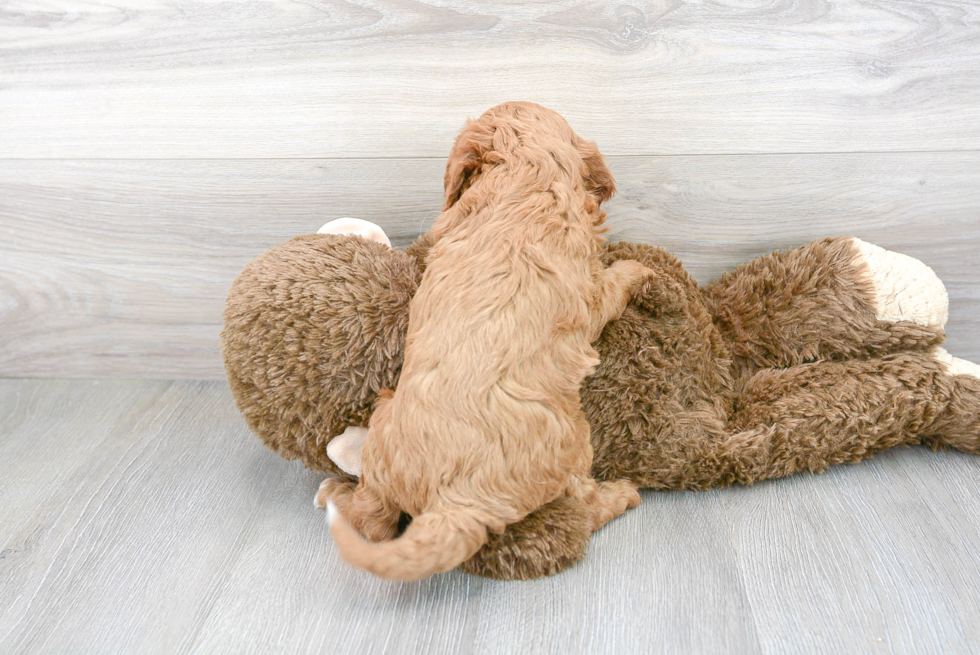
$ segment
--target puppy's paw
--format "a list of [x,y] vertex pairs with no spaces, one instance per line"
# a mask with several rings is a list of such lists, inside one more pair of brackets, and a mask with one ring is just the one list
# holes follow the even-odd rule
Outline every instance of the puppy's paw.
[[337,477],[330,477],[321,482],[314,499],[314,505],[321,509],[327,508],[329,502],[336,502],[339,497],[350,495],[356,487],[356,483],[352,481]]
[[653,271],[638,261],[629,259],[621,259],[614,262],[610,265],[610,269],[612,269],[624,277],[632,279],[640,279],[653,274]]
[[622,504],[623,510],[637,508],[641,503],[641,497],[634,483],[627,480],[614,480],[616,481],[603,482],[599,484],[600,492],[608,494],[611,497],[615,498],[618,504]]
[[631,493],[627,497],[627,509],[633,509],[637,507],[641,504],[642,500],[638,490],[634,488]]
[[614,518],[618,517],[629,509],[639,506],[641,499],[636,486],[628,480],[617,480],[598,483],[596,501],[594,505],[594,530],[598,529]]
[[620,278],[631,296],[635,296],[650,282],[657,278],[656,272],[637,261],[633,260],[618,260],[610,266]]

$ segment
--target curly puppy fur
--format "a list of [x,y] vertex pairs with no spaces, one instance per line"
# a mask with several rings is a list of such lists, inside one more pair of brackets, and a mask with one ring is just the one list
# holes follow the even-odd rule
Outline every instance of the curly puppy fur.
[[[609,320],[619,317],[635,289],[652,273],[634,261],[621,260],[606,268],[600,261],[602,215],[598,205],[613,193],[612,178],[595,146],[580,139],[557,113],[530,103],[509,103],[493,108],[463,129],[446,164],[446,206],[432,228],[435,242],[427,258],[425,272],[411,304],[403,367],[396,391],[381,394],[362,452],[362,472],[358,484],[335,483],[325,492],[339,507],[330,524],[343,559],[385,578],[412,580],[454,568],[469,558],[487,542],[489,531],[497,534],[558,497],[569,496],[587,508],[586,524],[591,532],[640,501],[634,486],[625,481],[597,483],[591,478],[592,452],[589,427],[578,396],[582,381],[599,361],[591,344]],[[394,540],[402,511],[415,517],[403,535]],[[377,543],[364,542],[350,524]]]

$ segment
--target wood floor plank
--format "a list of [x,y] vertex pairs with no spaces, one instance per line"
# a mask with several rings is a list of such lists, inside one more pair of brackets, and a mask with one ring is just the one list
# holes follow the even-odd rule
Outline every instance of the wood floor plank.
[[[384,582],[342,564],[312,497],[320,478],[266,450],[245,428],[223,382],[195,382],[0,380],[0,409],[13,418],[0,424],[0,480],[37,491],[32,499],[0,492],[0,649],[4,652],[310,652],[475,653],[552,652],[779,653],[814,652],[971,652],[980,642],[980,458],[916,448],[895,451],[818,476],[800,475],[776,482],[701,493],[644,493],[644,504],[599,531],[584,562],[560,576],[524,583],[488,581],[455,572],[408,585]],[[27,468],[43,469],[63,434],[73,436],[56,473],[31,477]]]
[[269,651],[358,653],[369,652],[414,653],[424,652],[469,653],[568,652],[622,653],[627,652],[761,652],[716,494],[647,494],[644,505],[597,533],[586,560],[561,576],[531,582],[513,583],[478,579],[455,572],[409,585],[381,581],[340,562],[319,514],[310,502],[318,480],[304,473],[303,483],[268,508],[219,596],[196,642],[194,652],[265,652]]
[[[8,565],[15,566],[15,561],[30,554],[36,540],[46,524],[42,517],[51,518],[64,503],[73,489],[66,481],[86,474],[78,471],[95,455],[124,416],[144,411],[166,383],[150,383],[105,381],[82,385],[69,381],[30,381],[0,380],[0,458],[3,482],[0,486],[0,548]],[[12,570],[8,566],[0,574],[0,587],[4,574]]]
[[[801,475],[768,484],[733,489],[724,497],[729,525],[764,651],[768,653],[856,652],[971,652],[979,645],[977,624],[980,619],[980,556],[977,552],[976,504],[980,459],[956,453],[933,453],[920,447],[889,452],[861,464],[834,468],[822,476]],[[949,495],[943,484],[959,482],[970,501]]]
[[256,523],[237,563],[230,571],[195,639],[191,652],[324,652],[347,653],[376,652],[406,653],[429,652],[470,652],[471,644],[465,638],[469,622],[475,621],[471,598],[481,587],[483,581],[455,573],[407,586],[380,580],[350,568],[339,559],[327,529],[324,513],[311,502],[321,478],[267,454],[264,465],[278,472],[282,487],[264,500],[256,513]]
[[[5,555],[13,553],[22,533],[32,535],[30,548],[16,548],[17,558],[0,558],[0,650],[7,652],[271,652],[523,652],[552,645],[601,653],[644,651],[651,644],[663,645],[664,652],[711,652],[732,644],[745,653],[759,650],[717,494],[648,494],[642,507],[603,529],[596,537],[586,561],[563,576],[527,583],[501,583],[453,573],[408,586],[381,581],[340,562],[320,511],[310,502],[320,478],[266,451],[238,420],[229,392],[223,383],[6,381],[0,389],[44,398],[2,443],[19,444],[23,452],[39,435],[72,433],[90,449],[59,480],[46,503],[28,509],[18,499],[0,495],[0,518],[27,511],[26,525],[3,542]],[[148,399],[124,412],[111,410],[136,397]],[[0,477],[10,480],[10,459],[0,460]],[[48,431],[44,417],[54,414],[61,423]],[[697,629],[704,621],[716,626],[711,632]]]
[[[595,534],[586,562],[563,575],[514,589],[502,584],[485,589],[478,614],[485,617],[476,636],[477,653],[496,646],[501,653],[548,651],[561,652],[640,653],[752,653],[761,652],[757,630],[728,534],[719,493],[643,493],[643,504]],[[496,626],[519,624],[523,630],[502,631]]]
[[634,2],[627,4],[566,0],[532,3],[490,3],[462,0],[433,3],[406,0],[299,2],[275,0],[223,3],[121,0],[113,3],[8,3],[0,16],[0,156],[25,158],[324,157],[444,157],[463,120],[505,100],[534,100],[563,112],[581,134],[597,140],[607,154],[655,154],[955,150],[980,148],[980,7],[970,0],[923,2]]
[[[268,455],[243,425],[224,385],[217,383],[169,384],[150,407],[134,407],[76,470],[60,479],[59,504],[45,503],[35,514],[36,529],[26,524],[14,538],[29,534],[32,542],[13,567],[4,562],[7,573],[0,588],[0,650],[7,652],[177,652],[189,642],[206,616],[208,603],[235,559],[253,523],[251,498],[265,498],[276,485],[275,469],[263,466],[249,470],[250,455]],[[88,411],[103,404],[95,398],[82,407],[64,411],[69,421],[91,421]],[[36,433],[26,424],[19,433],[8,437],[27,449]],[[144,390],[152,390],[155,383],[140,383]]]
[[[0,374],[10,376],[181,378],[222,378],[217,339],[226,289],[244,265],[267,248],[341,215],[356,216],[378,222],[401,247],[430,226],[440,204],[443,162],[435,160],[56,161],[0,163],[0,325]],[[980,153],[797,155],[610,158],[621,192],[608,206],[612,240],[626,239],[660,245],[674,252],[702,283],[734,266],[773,249],[793,247],[818,237],[847,233],[920,258],[937,271],[952,296],[948,350],[960,357],[980,361],[980,220]]]

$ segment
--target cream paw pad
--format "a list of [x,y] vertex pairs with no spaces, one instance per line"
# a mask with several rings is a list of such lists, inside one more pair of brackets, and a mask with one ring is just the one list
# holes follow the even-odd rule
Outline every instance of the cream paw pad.
[[875,292],[875,307],[878,320],[892,322],[907,321],[924,326],[944,327],[948,318],[948,297],[944,285],[932,269],[922,262],[910,256],[888,250],[855,238],[852,242],[858,250],[860,260],[867,266]]

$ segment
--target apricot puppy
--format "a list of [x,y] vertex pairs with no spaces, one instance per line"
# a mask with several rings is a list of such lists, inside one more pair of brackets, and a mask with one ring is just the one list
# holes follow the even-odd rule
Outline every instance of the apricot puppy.
[[[634,485],[624,480],[598,483],[589,475],[593,457],[589,425],[580,406],[579,386],[600,361],[591,345],[608,321],[619,318],[634,291],[653,274],[636,261],[622,260],[605,269],[598,259],[604,216],[598,206],[615,192],[613,179],[594,143],[583,141],[557,113],[532,103],[498,105],[464,127],[449,156],[445,178],[445,205],[432,230],[436,241],[429,254],[425,273],[411,305],[404,364],[396,391],[383,393],[371,418],[362,454],[362,473],[358,483],[332,478],[323,484],[317,501],[331,500],[331,531],[345,561],[389,579],[412,580],[454,568],[472,556],[488,540],[488,530],[498,533],[551,500],[567,495],[587,507],[593,531],[641,501]],[[415,517],[402,536],[395,539],[401,511]],[[376,543],[364,541],[354,528]]]

